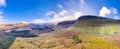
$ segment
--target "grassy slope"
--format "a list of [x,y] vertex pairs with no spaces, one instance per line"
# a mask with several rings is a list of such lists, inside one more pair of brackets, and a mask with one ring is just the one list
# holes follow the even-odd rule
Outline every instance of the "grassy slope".
[[13,45],[11,45],[10,49],[120,49],[120,47],[117,46],[113,41],[107,40],[102,36],[90,34],[86,34],[82,35],[77,35],[78,39],[76,40],[81,40],[81,42],[75,43],[77,41],[75,40],[72,38],[71,39],[72,35],[71,37],[66,37],[58,36],[60,37],[56,36],[42,36],[41,38],[41,36],[34,38],[16,38],[15,43],[14,41]]
[[106,20],[98,19],[89,19],[87,20],[82,20],[78,21],[69,28],[70,30],[74,30],[78,32],[85,33],[86,35],[86,33],[90,34],[91,33],[104,34],[112,34],[120,32],[120,23],[118,22]]
[[6,35],[0,35],[0,49],[8,49],[15,39],[15,37]]

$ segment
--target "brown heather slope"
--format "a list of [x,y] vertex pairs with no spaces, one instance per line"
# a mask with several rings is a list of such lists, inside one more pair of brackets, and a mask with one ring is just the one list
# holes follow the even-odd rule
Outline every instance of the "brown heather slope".
[[[52,33],[41,34],[39,37],[29,38],[23,38],[17,37],[15,41],[11,46],[9,49],[120,49],[120,48],[116,43],[115,44],[113,40],[109,40],[105,38],[105,36],[98,35],[94,34],[77,34],[77,32],[71,31],[62,31],[64,32],[59,32],[54,34]],[[65,37],[66,34],[68,35],[66,36]],[[70,33],[68,34],[66,33]]]

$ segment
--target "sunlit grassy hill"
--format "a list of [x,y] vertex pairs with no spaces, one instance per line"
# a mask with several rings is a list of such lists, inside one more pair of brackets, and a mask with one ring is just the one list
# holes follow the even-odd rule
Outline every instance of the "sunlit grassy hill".
[[103,34],[112,34],[120,32],[120,21],[107,18],[95,16],[91,16],[89,15],[87,16],[83,16],[79,18],[78,19],[76,23],[72,25],[69,29],[70,29],[74,30],[78,32],[90,34],[90,33]]

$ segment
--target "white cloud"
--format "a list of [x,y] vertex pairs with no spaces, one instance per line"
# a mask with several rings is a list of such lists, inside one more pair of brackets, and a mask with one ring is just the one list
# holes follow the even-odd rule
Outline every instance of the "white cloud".
[[58,4],[58,7],[62,9],[63,9],[63,6],[60,4]]
[[55,13],[54,11],[51,11],[47,12],[45,16],[48,16]]
[[118,20],[119,18],[120,20],[120,17],[116,16],[114,16],[114,19]]
[[79,0],[80,2],[80,4],[81,8],[85,7],[85,3],[86,5],[85,0]]
[[82,12],[74,12],[74,15],[72,16],[75,16],[74,19],[78,19],[82,14]]
[[4,11],[0,11],[0,24],[6,23],[8,20],[3,17],[5,16],[2,16],[3,12]]
[[0,0],[0,6],[6,6],[6,0]]
[[8,20],[3,17],[5,16],[2,16],[3,12],[0,12],[0,24],[4,24],[7,23]]
[[117,14],[118,12],[116,8],[111,8],[111,11],[113,14]]
[[101,10],[99,11],[99,15],[103,17],[107,17],[107,15],[116,15],[118,11],[116,10],[118,9],[111,7],[113,8],[108,8],[104,6],[103,6]]
[[47,21],[52,22],[54,22],[56,24],[59,22],[67,20],[75,20],[82,15],[82,12],[79,11],[79,12],[76,11],[70,12],[66,10],[62,10],[61,12],[57,13],[50,13],[53,14],[53,18]]
[[0,11],[0,15],[4,14],[3,13],[3,11]]
[[[75,4],[79,4],[76,6],[80,6],[80,8],[82,8],[86,7],[87,4],[86,4],[85,0],[68,0],[70,1],[69,4],[70,5],[72,5],[74,7],[73,5]],[[68,3],[69,2],[66,3],[67,5]]]
[[[82,12],[80,11],[72,10],[74,11],[70,10],[70,11],[64,9],[64,8],[61,4],[57,4],[57,8],[58,7],[62,10],[58,12],[59,11],[55,12],[57,11],[49,11],[44,15],[47,16],[51,16],[47,18],[49,19],[45,21],[46,20],[39,19],[33,20],[33,23],[39,23],[42,22],[40,23],[52,22],[56,24],[59,22],[69,20],[74,20],[78,19],[78,16],[79,18],[82,14]],[[80,1],[83,6],[85,5],[85,4],[84,0],[82,0]],[[76,1],[72,0],[70,0],[74,2]],[[51,17],[52,17],[52,18],[51,19]]]
[[103,17],[106,17],[107,14],[111,14],[111,10],[106,7],[101,7],[103,8],[99,11],[99,15]]
[[75,3],[75,1],[74,0],[70,0],[70,2]]
[[68,11],[64,10],[63,10],[58,14],[61,16],[65,16],[67,13],[68,15]]
[[8,20],[4,18],[4,17],[0,15],[0,24],[4,24],[7,23]]
[[20,22],[23,23],[27,24],[29,22],[24,21]]
[[[43,23],[52,22],[56,24],[59,22],[69,20],[75,20],[79,18],[82,14],[82,12],[80,11],[72,10],[68,11],[70,10],[65,10],[63,6],[61,4],[57,4],[57,7],[60,8],[59,12],[57,11],[50,11],[46,12],[45,16],[49,17],[48,18],[48,20],[37,19],[32,21],[34,23]],[[81,7],[84,8],[85,4],[86,4],[84,0],[79,0],[80,4],[79,6],[81,6],[80,9]],[[75,3],[75,0],[69,0],[73,3]],[[51,17],[52,17],[52,18],[51,19]]]
[[[0,11],[0,24],[8,23],[7,22],[8,20],[4,18],[3,13],[3,11]],[[6,5],[6,0],[0,0],[0,7],[5,7]],[[0,10],[1,10],[1,9],[0,8]]]
[[0,15],[0,19],[4,19],[4,17]]
[[45,23],[45,21],[41,19],[36,19],[35,21],[34,19],[32,23],[37,23],[35,24],[40,23]]

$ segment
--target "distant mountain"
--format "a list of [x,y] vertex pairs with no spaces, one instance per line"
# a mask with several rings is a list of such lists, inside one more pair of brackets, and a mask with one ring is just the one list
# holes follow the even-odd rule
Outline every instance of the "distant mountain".
[[17,27],[21,27],[29,25],[25,23],[15,23],[17,24],[12,24],[12,26]]
[[71,20],[67,21],[64,21],[60,22],[55,26],[54,27],[55,32],[57,32],[65,30],[76,22],[76,20]]
[[68,29],[71,29],[77,31],[81,33],[85,33],[90,34],[90,33],[103,34],[111,34],[118,33],[120,30],[120,20],[116,20],[108,18],[106,18],[98,16],[86,15],[87,16],[83,16],[79,17],[75,23],[76,24],[74,24]]
[[27,26],[29,24],[21,23],[17,23],[15,24],[0,24],[0,30],[13,29],[11,28],[22,27]]
[[27,26],[29,24],[21,23],[17,23],[15,24],[0,24],[0,34],[4,34],[8,33],[12,30],[17,29],[17,28]]
[[120,23],[120,20],[116,20],[108,18],[98,16],[86,15],[87,16],[83,16],[79,17],[77,21],[80,21],[89,22],[93,24],[93,23],[102,24],[115,23]]
[[76,20],[71,20],[67,21],[63,21],[58,23],[57,26],[69,27],[70,26],[76,22]]
[[111,19],[103,17],[90,15],[84,15],[86,16],[82,16],[77,19],[79,20],[83,20],[94,19],[103,19],[108,20],[106,19],[110,20],[114,20],[112,19]]

